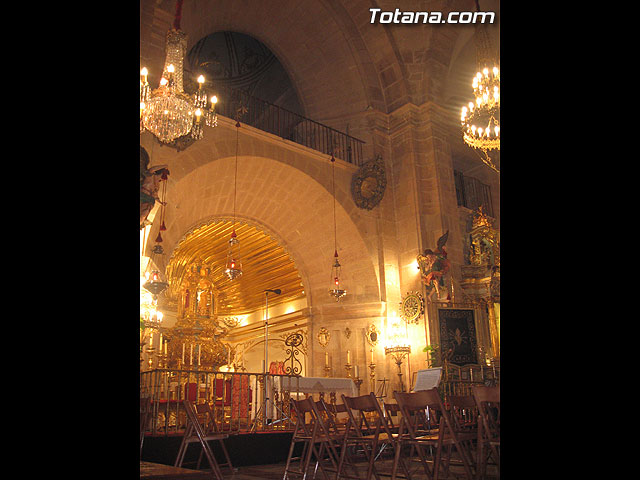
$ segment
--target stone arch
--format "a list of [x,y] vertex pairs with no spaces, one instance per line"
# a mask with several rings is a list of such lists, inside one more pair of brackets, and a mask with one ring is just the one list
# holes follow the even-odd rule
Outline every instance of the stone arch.
[[[301,170],[269,157],[259,156],[239,156],[236,217],[261,226],[281,242],[291,255],[304,282],[309,304],[325,304],[333,301],[327,292],[329,284],[334,250],[333,223],[333,200],[330,192],[319,182]],[[197,167],[174,183],[168,201],[170,206],[165,217],[167,230],[164,234],[164,249],[168,256],[183,235],[200,223],[215,216],[229,218],[233,216],[233,182],[235,156],[227,156],[212,160]],[[380,287],[374,263],[358,227],[341,203],[337,203],[336,214],[338,229],[338,250],[343,268],[343,282],[348,291],[348,296],[340,302],[375,302],[380,300]]]

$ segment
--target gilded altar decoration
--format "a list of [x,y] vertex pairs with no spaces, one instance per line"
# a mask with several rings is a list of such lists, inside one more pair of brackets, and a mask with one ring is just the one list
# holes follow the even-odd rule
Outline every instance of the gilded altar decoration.
[[435,300],[444,301],[451,300],[449,289],[445,280],[447,277],[451,266],[450,262],[447,258],[447,254],[445,247],[448,238],[449,230],[437,240],[437,249],[434,251],[429,248],[425,249],[423,253],[417,256],[417,260],[421,274],[421,279],[427,290],[427,298],[431,298],[435,295]]
[[491,268],[500,266],[500,238],[499,231],[493,228],[492,222],[489,218],[483,211],[480,205],[474,215],[472,229],[470,233],[470,247],[469,260],[471,265],[480,266],[485,266]]
[[[380,334],[377,328],[374,324],[370,324],[367,328],[366,332],[365,333],[365,337],[370,346],[374,347],[378,344]],[[373,359],[372,362],[373,364]]]
[[226,316],[221,318],[222,322],[228,327],[230,328],[234,328],[238,326],[239,325],[241,321],[241,317],[235,316]]
[[328,344],[330,340],[331,335],[329,331],[326,327],[321,327],[319,331],[318,330],[317,338],[319,343],[322,347],[326,347]]
[[424,300],[422,295],[418,292],[409,292],[402,299],[400,306],[400,316],[408,323],[413,323],[418,324],[420,316],[424,314]]
[[377,155],[374,159],[364,163],[354,175],[352,179],[352,195],[356,204],[360,208],[370,210],[379,204],[383,198],[387,183],[383,159],[381,155]]

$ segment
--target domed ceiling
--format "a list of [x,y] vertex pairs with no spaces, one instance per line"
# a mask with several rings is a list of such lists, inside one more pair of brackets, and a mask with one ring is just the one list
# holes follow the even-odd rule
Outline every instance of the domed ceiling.
[[[229,89],[240,90],[260,99],[281,107],[303,116],[302,108],[289,77],[282,65],[268,47],[251,36],[234,32],[225,31],[214,33],[198,41],[187,54],[186,64],[194,79],[200,74],[205,75],[207,90],[213,92]],[[219,93],[218,98],[221,103],[230,96]]]

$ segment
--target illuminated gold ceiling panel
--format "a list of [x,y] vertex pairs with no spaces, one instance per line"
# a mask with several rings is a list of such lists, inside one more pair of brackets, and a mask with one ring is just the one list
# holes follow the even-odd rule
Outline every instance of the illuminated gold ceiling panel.
[[242,262],[243,276],[231,281],[224,273],[228,244],[233,225],[233,221],[218,221],[199,227],[190,233],[177,246],[167,267],[167,279],[170,284],[168,296],[178,301],[181,281],[193,263],[200,262],[211,268],[210,279],[214,285],[217,306],[216,310],[219,315],[243,315],[265,307],[265,289],[282,289],[282,295],[269,295],[269,304],[274,305],[305,297],[304,287],[293,261],[283,247],[276,241],[257,227],[236,221],[235,228],[239,242],[236,258]]

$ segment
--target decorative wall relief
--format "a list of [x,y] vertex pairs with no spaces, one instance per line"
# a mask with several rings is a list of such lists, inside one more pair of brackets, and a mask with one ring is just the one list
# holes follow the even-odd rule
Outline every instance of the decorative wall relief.
[[331,335],[327,328],[325,327],[321,327],[317,335],[317,338],[319,343],[323,348],[327,346],[330,340]]
[[377,206],[383,198],[387,183],[383,159],[381,155],[377,155],[374,159],[364,163],[354,175],[352,179],[352,195],[356,204],[360,208],[370,210]]
[[418,324],[420,316],[424,314],[424,300],[422,295],[418,292],[410,292],[403,297],[400,306],[400,313],[402,318],[408,323],[413,323]]
[[377,344],[379,340],[379,333],[375,325],[374,324],[370,324],[367,329],[365,333],[365,337],[370,346],[375,347]]

